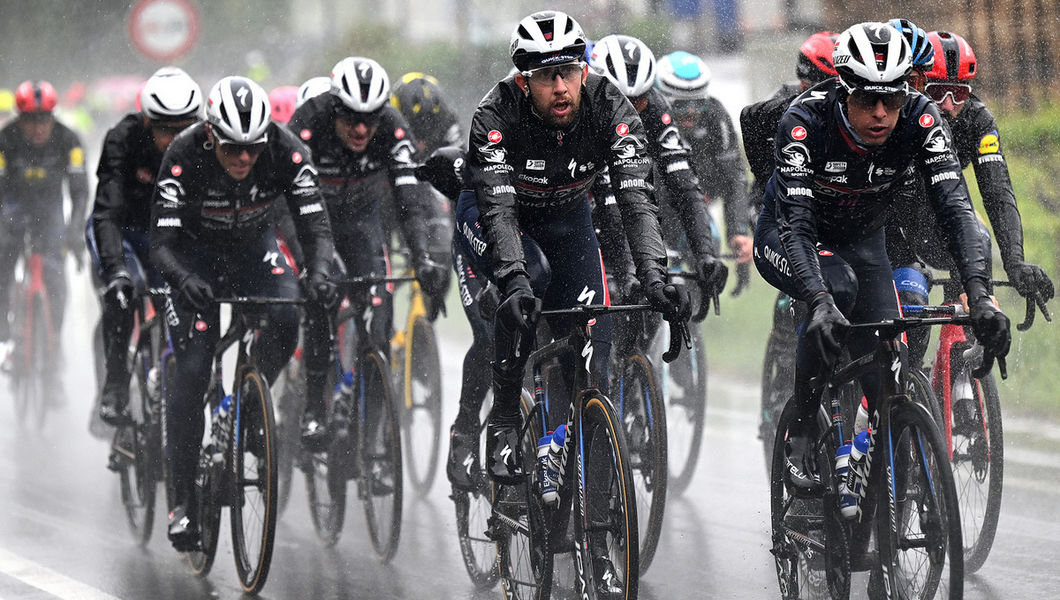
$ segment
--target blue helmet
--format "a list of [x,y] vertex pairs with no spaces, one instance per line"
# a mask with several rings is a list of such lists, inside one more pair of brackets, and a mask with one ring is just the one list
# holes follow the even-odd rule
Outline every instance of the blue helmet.
[[931,43],[927,38],[927,32],[907,19],[895,18],[888,22],[904,36],[910,45],[912,62],[912,67],[924,71],[930,70],[934,63],[934,49]]
[[658,61],[658,74],[656,78],[656,86],[663,94],[672,99],[697,99],[707,97],[707,88],[711,78],[711,71],[702,59],[687,52],[679,51],[667,55]]

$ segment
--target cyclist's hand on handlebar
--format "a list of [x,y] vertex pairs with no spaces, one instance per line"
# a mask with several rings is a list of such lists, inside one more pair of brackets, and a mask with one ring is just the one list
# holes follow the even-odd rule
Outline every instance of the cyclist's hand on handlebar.
[[305,292],[308,300],[328,309],[334,306],[337,300],[338,293],[336,284],[329,279],[328,274],[320,271],[311,271],[306,278]]
[[536,321],[540,313],[542,305],[541,300],[535,297],[528,280],[525,276],[517,275],[505,285],[506,296],[497,309],[495,318],[498,323],[508,331],[528,331]]
[[1040,295],[1042,301],[1046,302],[1053,298],[1055,293],[1054,284],[1040,266],[1023,262],[1019,262],[1006,271],[1013,286],[1022,297],[1032,297],[1036,293]]
[[214,297],[212,287],[197,274],[191,273],[182,280],[179,285],[179,298],[182,303],[197,311],[202,311],[209,307]]
[[443,265],[433,261],[429,258],[423,257],[416,262],[415,269],[416,278],[424,292],[428,296],[433,299],[438,299],[446,293],[450,279],[448,275],[448,269]]
[[689,294],[685,286],[679,284],[656,282],[646,292],[648,303],[655,310],[663,314],[665,321],[687,321],[691,313],[691,303]]
[[1011,341],[1010,322],[1007,316],[999,309],[995,305],[990,298],[984,296],[971,303],[970,312],[973,330],[977,339],[984,347],[987,353],[995,357],[1005,357],[1008,353]]
[[134,291],[134,286],[128,273],[124,271],[120,271],[111,277],[104,291],[104,296],[115,303],[123,309],[128,308],[130,300],[132,299]]
[[699,276],[704,295],[711,297],[719,296],[725,286],[728,275],[728,268],[721,259],[713,256],[707,256],[699,259],[697,263],[697,272]]
[[817,294],[811,302],[811,316],[805,331],[808,341],[813,349],[817,351],[829,365],[833,364],[840,354],[842,340],[850,324],[835,304],[834,300],[830,293],[823,292]]

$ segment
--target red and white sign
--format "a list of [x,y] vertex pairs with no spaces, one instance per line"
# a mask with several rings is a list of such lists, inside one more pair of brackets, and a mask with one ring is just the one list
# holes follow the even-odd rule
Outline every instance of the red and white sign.
[[199,32],[199,17],[197,9],[189,0],[138,0],[132,7],[128,20],[129,35],[136,49],[148,58],[162,62],[169,62],[187,53],[197,39]]
[[931,127],[934,123],[934,118],[929,114],[923,114],[919,120],[920,125],[925,128]]
[[807,134],[806,129],[802,126],[795,126],[791,131],[791,137],[796,140],[802,140],[806,138]]

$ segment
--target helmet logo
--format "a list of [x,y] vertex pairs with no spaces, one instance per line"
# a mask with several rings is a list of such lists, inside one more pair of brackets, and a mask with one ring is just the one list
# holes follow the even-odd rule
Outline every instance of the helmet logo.
[[367,79],[369,73],[371,69],[371,65],[367,63],[361,63],[358,67],[362,79]]
[[637,48],[637,44],[631,41],[627,43],[624,47],[629,56],[630,60],[635,60],[635,52]]
[[235,94],[238,99],[241,106],[246,107],[247,103],[246,99],[249,93],[249,89],[246,87],[240,87],[238,91]]

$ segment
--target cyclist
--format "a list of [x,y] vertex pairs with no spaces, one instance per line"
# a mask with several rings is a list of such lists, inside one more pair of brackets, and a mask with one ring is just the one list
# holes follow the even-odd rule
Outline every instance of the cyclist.
[[[1021,220],[1003,152],[997,125],[990,111],[978,97],[971,93],[971,82],[977,74],[977,62],[972,48],[960,35],[942,31],[926,34],[936,60],[926,71],[925,93],[935,102],[952,130],[955,151],[962,168],[972,164],[985,209],[997,240],[1004,268],[1019,294],[1027,298],[1037,293],[1046,301],[1052,298],[1055,290],[1052,281],[1040,266],[1025,261]],[[918,304],[926,302],[929,280],[918,272],[918,259],[934,268],[951,270],[955,267],[954,258],[944,252],[938,223],[932,214],[924,209],[922,183],[916,182],[900,210],[896,210],[889,222],[888,249],[895,267],[905,267],[896,274],[901,282],[913,277],[920,292],[909,300]],[[919,364],[927,350],[928,330],[920,329],[910,333],[910,347],[914,364]],[[981,224],[985,246],[989,248],[989,234]],[[947,298],[956,299],[956,293],[948,289]]]
[[[648,140],[647,149],[664,183],[658,187],[667,191],[666,197],[676,212],[694,259],[693,263],[704,284],[703,292],[708,298],[717,294],[724,288],[728,269],[718,258],[712,234],[713,226],[699,181],[692,167],[689,149],[672,117],[673,110],[665,96],[654,87],[657,70],[653,52],[640,40],[626,35],[609,35],[597,41],[593,48],[589,66],[614,84],[630,101],[642,120]],[[599,230],[620,234],[621,227],[600,223]],[[631,265],[615,273],[621,279],[633,269]],[[626,283],[622,294],[624,302],[631,302]],[[604,205],[618,208],[605,196]],[[623,251],[626,244],[620,239],[617,246]],[[618,266],[605,260],[605,265],[613,268]],[[598,195],[613,196],[608,190]],[[617,262],[631,263],[628,259]]]
[[106,134],[97,171],[98,181],[95,200],[87,232],[88,244],[101,294],[103,346],[106,372],[98,413],[103,422],[116,426],[132,423],[126,406],[129,398],[129,377],[127,351],[133,325],[134,309],[130,302],[135,288],[143,289],[149,280],[151,286],[161,286],[163,282],[157,272],[150,268],[148,239],[151,200],[163,154],[178,133],[202,118],[203,98],[200,88],[188,74],[178,68],[164,67],[148,79],[141,94],[140,111],[128,114]]
[[[208,97],[206,122],[187,128],[171,144],[163,158],[152,202],[150,242],[152,263],[176,292],[175,311],[171,314],[177,362],[175,385],[166,388],[166,450],[173,495],[167,535],[179,552],[195,549],[199,540],[193,481],[204,427],[203,400],[210,378],[213,352],[219,337],[219,310],[210,302],[219,287],[240,295],[299,298],[298,280],[278,248],[271,204],[284,196],[295,221],[308,261],[304,268],[307,295],[314,305],[333,303],[336,291],[328,276],[333,249],[327,214],[307,148],[291,132],[270,122],[270,108],[265,91],[256,83],[243,77],[225,77],[213,86]],[[272,382],[297,345],[299,311],[292,305],[272,305],[266,308],[270,323],[254,346],[263,375]]]
[[[428,258],[422,197],[416,193],[418,181],[414,175],[415,139],[402,115],[388,103],[390,92],[389,77],[375,60],[361,57],[349,57],[338,62],[332,71],[330,92],[310,98],[297,110],[288,125],[308,145],[321,175],[322,190],[333,229],[336,249],[350,276],[389,275],[389,258],[379,204],[394,200],[417,278],[428,297],[436,297],[446,276],[445,269]],[[325,381],[331,358],[327,318],[322,311],[311,310],[308,315],[306,352],[307,401],[302,423],[302,442],[310,448],[322,448],[329,438],[325,417]],[[388,355],[392,327],[393,307],[392,286],[375,287],[372,315],[364,318],[373,346]]]
[[[18,256],[22,252],[27,232],[34,247],[43,257],[43,277],[48,290],[53,328],[56,333],[61,331],[67,292],[63,251],[72,253],[80,264],[84,217],[88,193],[83,146],[76,133],[55,119],[53,113],[57,103],[56,89],[48,81],[25,81],[16,88],[15,95],[18,117],[0,130],[0,224],[4,233],[0,242],[0,342],[7,342],[11,334],[8,318],[10,297],[9,290]],[[63,199],[63,183],[67,186],[71,207],[69,220],[64,220]],[[55,401],[60,396],[48,394]]]
[[[727,243],[736,255],[738,264],[750,264],[752,245],[750,216],[748,212],[746,168],[740,150],[740,142],[731,117],[719,100],[706,91],[711,80],[710,69],[701,58],[679,50],[659,59],[655,86],[671,102],[673,114],[684,139],[690,144],[693,166],[709,199],[722,198]],[[664,227],[664,231],[672,231],[671,227]]]
[[[883,225],[891,200],[891,188],[913,167],[928,181],[928,197],[941,224],[968,295],[974,332],[990,354],[1004,357],[1010,344],[1009,320],[989,299],[986,249],[979,243],[978,230],[948,131],[934,104],[920,94],[908,94],[906,81],[911,67],[909,43],[887,23],[860,23],[840,34],[833,56],[839,78],[821,83],[799,96],[782,116],[776,135],[776,169],[767,186],[755,236],[755,264],[764,278],[783,292],[810,304],[810,313],[800,330],[796,358],[795,396],[799,417],[787,442],[786,480],[800,489],[818,488],[811,452],[815,406],[820,390],[812,387],[811,379],[835,360],[850,319],[856,322],[873,321],[900,315],[885,246]],[[848,340],[853,356],[870,351],[876,342],[873,333],[859,332]],[[875,401],[878,383],[867,377],[861,383],[871,403]]]
[[291,86],[280,86],[273,89],[269,94],[269,99],[271,110],[271,117],[274,122],[283,125],[289,122],[290,119],[297,107],[299,87]]
[[296,105],[296,109],[301,107],[307,100],[318,95],[326,93],[331,89],[331,78],[326,76],[318,76],[306,80],[298,89]]

